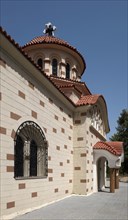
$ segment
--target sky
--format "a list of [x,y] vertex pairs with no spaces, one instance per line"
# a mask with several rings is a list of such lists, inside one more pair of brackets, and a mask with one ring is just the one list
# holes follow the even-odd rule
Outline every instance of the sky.
[[110,129],[107,139],[108,139],[116,132],[117,120],[122,110],[128,108],[128,68],[127,64],[128,56],[128,0],[1,0],[0,3],[1,8],[0,17],[0,24],[13,39],[22,46],[35,37],[43,35],[43,31],[46,23],[50,22],[58,28],[55,32],[55,36],[66,41],[76,48],[81,53],[85,60],[87,66],[82,78],[92,93],[93,94],[102,94],[106,100],[107,106]]

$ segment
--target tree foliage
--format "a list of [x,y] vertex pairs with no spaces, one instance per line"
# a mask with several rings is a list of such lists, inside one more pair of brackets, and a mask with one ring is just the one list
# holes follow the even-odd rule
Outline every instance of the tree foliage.
[[124,162],[122,164],[121,170],[120,170],[122,174],[127,173],[128,175],[128,110],[124,109],[123,109],[117,121],[117,125],[116,130],[117,132],[109,139],[112,141],[121,141],[123,142],[124,150]]

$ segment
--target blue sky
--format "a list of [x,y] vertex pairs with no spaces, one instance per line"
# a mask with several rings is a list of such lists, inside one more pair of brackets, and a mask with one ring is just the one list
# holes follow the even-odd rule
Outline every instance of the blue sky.
[[87,85],[93,94],[103,94],[107,104],[110,128],[111,130],[108,136],[108,138],[116,132],[115,128],[117,125],[117,120],[122,110],[128,108],[128,70],[127,65],[128,53],[128,20],[128,0],[57,0],[59,1],[52,0],[1,0],[1,25],[14,40],[22,46],[33,38],[42,35],[45,24],[50,22],[57,27],[55,34],[55,36],[65,40],[78,49],[85,59],[87,67],[82,79]]

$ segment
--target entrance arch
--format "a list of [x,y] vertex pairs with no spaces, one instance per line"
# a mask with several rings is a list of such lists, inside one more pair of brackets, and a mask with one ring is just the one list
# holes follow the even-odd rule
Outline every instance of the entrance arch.
[[108,166],[110,169],[110,192],[115,192],[115,188],[119,188],[119,169],[121,166],[121,162],[123,162],[123,143],[121,142],[97,142],[94,146],[93,148],[94,152],[94,164],[93,162],[94,183],[93,188],[94,186],[94,191],[97,192],[98,190],[101,191],[105,188],[106,172],[106,161],[108,161]]

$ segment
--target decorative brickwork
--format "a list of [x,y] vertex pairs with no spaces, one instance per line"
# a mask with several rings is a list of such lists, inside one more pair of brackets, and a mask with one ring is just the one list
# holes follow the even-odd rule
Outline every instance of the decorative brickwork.
[[55,193],[59,191],[57,187],[55,190],[54,188],[54,191]]
[[49,180],[50,182],[53,181],[53,177],[49,177]]
[[37,118],[37,112],[36,112],[32,110],[31,112],[32,118],[33,116],[36,120]]
[[6,128],[2,127],[0,127],[0,132],[1,134],[5,134],[6,136]]
[[61,177],[64,177],[65,174],[63,173],[61,173]]
[[8,202],[6,208],[7,206],[7,210],[8,209],[15,207],[15,201],[11,201],[13,202]]
[[82,112],[81,115],[82,116],[86,116],[87,113],[86,112]]
[[48,169],[48,173],[53,173],[53,169]]
[[60,150],[60,146],[56,146],[56,149],[59,150]]
[[58,116],[55,115],[54,117],[57,121],[58,120]]
[[67,149],[67,145],[64,145],[64,148]]
[[64,133],[65,133],[65,129],[63,128],[61,128],[61,132]]
[[12,138],[14,139],[16,133],[13,128],[11,135]]
[[75,122],[73,123],[77,124],[81,124],[81,120],[75,120]]
[[81,170],[81,167],[74,167],[74,170]]
[[15,119],[13,120],[18,120],[22,117],[21,116],[15,113],[11,112],[10,113],[10,118]]
[[25,183],[22,183],[18,185],[19,187],[19,189],[25,189],[26,187]]
[[82,183],[86,183],[86,179],[81,179],[80,182]]
[[50,98],[49,97],[49,101],[52,105],[53,104],[53,100]]
[[63,116],[63,121],[67,122],[66,121],[66,118],[64,117]]
[[6,169],[7,172],[14,172],[14,166],[7,166]]
[[82,153],[81,152],[80,157],[86,157],[86,153]]
[[37,197],[37,192],[32,192],[31,195],[31,197]]
[[25,94],[19,90],[18,93],[19,97],[23,98],[24,100],[25,98]]
[[83,141],[83,137],[79,137],[78,136],[77,141]]
[[40,100],[40,104],[43,108],[45,105],[45,103],[44,102]]
[[66,194],[70,191],[67,190],[65,190],[65,194]]
[[59,166],[63,166],[63,162],[58,163],[61,165]]
[[7,160],[14,160],[14,155],[12,154],[7,154],[7,157],[6,155]]
[[56,133],[57,133],[57,129],[53,128],[53,132]]
[[29,87],[34,90],[34,84],[29,81],[28,84]]

